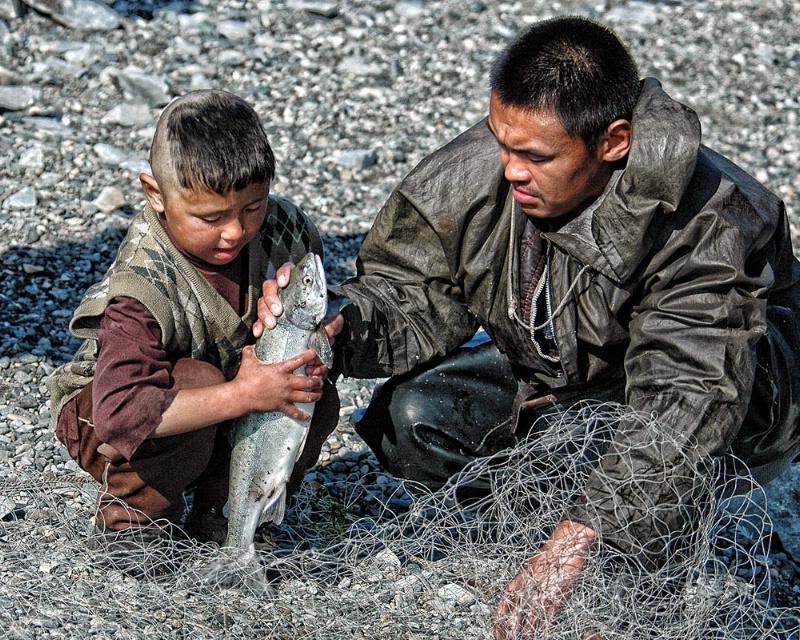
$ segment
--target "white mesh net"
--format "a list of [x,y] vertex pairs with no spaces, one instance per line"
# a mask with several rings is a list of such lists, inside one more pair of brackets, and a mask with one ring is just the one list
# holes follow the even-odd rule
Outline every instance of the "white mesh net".
[[[548,423],[538,440],[525,442],[490,459],[481,459],[435,494],[375,473],[351,483],[308,482],[290,504],[285,523],[259,531],[260,568],[244,582],[231,565],[234,587],[208,586],[207,567],[225,557],[217,546],[174,541],[159,545],[145,544],[127,558],[147,566],[168,566],[171,571],[133,578],[121,570],[120,559],[98,544],[91,527],[96,489],[91,479],[27,476],[0,479],[0,568],[0,627],[12,638],[190,637],[195,638],[489,638],[492,634],[492,614],[504,587],[560,520],[590,471],[586,462],[603,440],[596,435],[624,418],[656,433],[673,457],[681,450],[664,428],[617,405],[580,404]],[[773,606],[766,543],[770,528],[761,489],[745,476],[730,474],[731,464],[718,464],[672,487],[689,487],[689,494],[678,496],[691,510],[693,525],[683,537],[659,541],[670,550],[668,562],[655,568],[638,564],[607,544],[591,556],[570,600],[546,630],[546,638],[640,638],[684,640],[688,638],[798,638],[799,612]],[[638,474],[635,486],[613,488],[647,496],[656,485],[663,493],[665,478],[655,469],[651,478]],[[489,487],[487,497],[464,499],[478,487]],[[601,428],[589,439],[589,422]]]

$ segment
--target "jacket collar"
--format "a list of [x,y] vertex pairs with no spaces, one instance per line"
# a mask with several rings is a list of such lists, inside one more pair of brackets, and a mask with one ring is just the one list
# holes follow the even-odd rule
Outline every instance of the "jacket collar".
[[655,237],[650,224],[657,214],[670,213],[676,210],[695,169],[701,134],[700,124],[695,112],[670,98],[655,78],[644,78],[642,90],[632,118],[632,143],[625,168],[614,172],[604,191],[593,204],[557,232],[543,235],[584,264],[588,264],[611,279],[621,283],[630,277],[652,246]]

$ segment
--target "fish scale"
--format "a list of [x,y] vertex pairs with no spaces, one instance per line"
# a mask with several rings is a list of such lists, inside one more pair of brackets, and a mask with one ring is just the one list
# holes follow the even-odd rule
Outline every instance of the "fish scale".
[[[235,421],[231,433],[233,447],[230,470],[229,509],[228,533],[225,546],[246,561],[255,557],[254,537],[257,527],[264,522],[281,523],[285,511],[286,487],[295,464],[303,450],[311,420],[296,420],[279,411],[250,413]],[[331,364],[331,350],[322,325],[327,309],[327,291],[324,271],[319,256],[309,252],[292,271],[289,284],[279,293],[284,308],[275,328],[264,332],[255,345],[256,355],[263,361],[272,363],[281,362],[313,347],[327,365]],[[313,416],[314,404],[297,404],[297,408]],[[295,375],[305,375],[304,366],[295,371]]]

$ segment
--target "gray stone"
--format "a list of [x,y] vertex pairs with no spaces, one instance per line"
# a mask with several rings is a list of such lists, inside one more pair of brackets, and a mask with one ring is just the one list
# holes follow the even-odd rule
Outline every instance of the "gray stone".
[[128,127],[142,127],[153,123],[155,119],[148,104],[136,103],[122,103],[112,108],[102,119],[103,122],[117,124]]
[[112,165],[119,165],[123,162],[128,159],[129,155],[127,152],[108,144],[102,143],[98,143],[93,146],[93,150],[97,155],[98,159],[105,164]]
[[19,210],[31,209],[37,206],[37,197],[34,188],[27,186],[9,196],[2,203],[4,209]]
[[341,74],[348,74],[356,76],[379,76],[384,73],[384,69],[380,64],[367,62],[360,56],[349,56],[342,59],[337,66],[337,72]]
[[336,150],[328,159],[340,166],[357,171],[366,169],[376,164],[377,160],[377,154],[374,150],[368,149],[353,149],[351,150]]
[[658,7],[652,3],[639,0],[632,0],[624,4],[615,6],[604,14],[604,19],[610,22],[619,22],[626,23],[641,28],[646,28],[651,27],[658,22]]
[[55,21],[69,28],[81,31],[108,31],[116,29],[120,26],[120,17],[113,9],[103,3],[92,0],[25,0],[28,5],[49,16]]
[[34,104],[41,97],[41,90],[35,87],[27,86],[12,85],[10,86],[0,86],[0,110],[20,111]]
[[122,70],[111,68],[106,69],[101,76],[110,78],[122,91],[127,102],[134,103],[143,103],[153,107],[160,107],[166,105],[171,99],[172,95],[168,84],[163,77],[146,73],[133,67],[128,67]]
[[217,25],[217,32],[228,40],[239,41],[249,40],[251,34],[248,23],[236,20],[222,20]]
[[340,7],[335,2],[327,2],[320,0],[294,0],[287,3],[287,7],[293,10],[300,11],[329,18],[333,18],[340,14]]
[[119,167],[137,176],[142,173],[152,175],[151,168],[149,161],[145,159],[134,158],[130,158],[120,163]]
[[76,65],[54,56],[49,56],[45,59],[45,63],[50,70],[59,75],[72,78],[78,78],[86,73],[86,68],[79,65]]
[[43,149],[39,144],[22,152],[19,162],[20,166],[24,168],[41,172],[44,168],[44,153]]
[[63,52],[63,56],[66,61],[72,64],[83,66],[87,66],[93,63],[99,59],[99,53],[96,48],[90,44],[86,43],[76,44],[78,43],[71,43],[72,47]]
[[26,9],[25,5],[19,0],[0,0],[0,18],[8,20],[19,18],[25,13]]
[[112,186],[105,186],[97,197],[93,202],[103,213],[110,213],[126,205],[125,195],[118,187]]
[[420,0],[401,0],[394,6],[394,12],[400,17],[407,19],[414,19],[419,17],[425,13],[424,3]]

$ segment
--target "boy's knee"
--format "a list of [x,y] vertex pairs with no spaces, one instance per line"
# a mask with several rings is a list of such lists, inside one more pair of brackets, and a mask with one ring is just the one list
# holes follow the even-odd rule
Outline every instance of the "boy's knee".
[[226,382],[224,374],[217,368],[210,363],[189,358],[182,358],[177,361],[173,368],[172,374],[174,381],[174,388],[179,389],[190,389],[208,387]]

